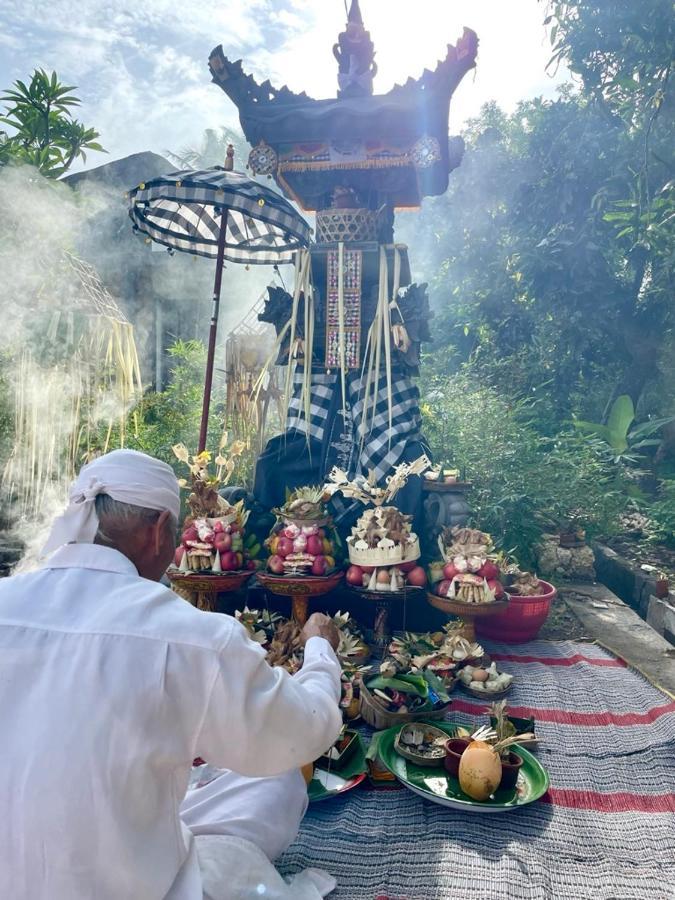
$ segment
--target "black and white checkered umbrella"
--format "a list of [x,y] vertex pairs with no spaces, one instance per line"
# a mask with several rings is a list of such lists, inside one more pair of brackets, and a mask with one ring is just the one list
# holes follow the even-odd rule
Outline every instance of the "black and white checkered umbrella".
[[135,228],[166,247],[216,259],[223,211],[227,211],[224,250],[224,259],[236,263],[272,265],[291,262],[295,251],[308,245],[311,231],[305,221],[281,195],[241,174],[218,167],[201,170],[185,170],[158,177],[141,184],[129,192],[130,216]]
[[209,336],[199,447],[200,452],[205,450],[214,364],[219,307],[224,260],[239,263],[272,265],[292,262],[294,253],[308,246],[311,231],[305,221],[283,197],[264,186],[236,172],[219,167],[201,170],[185,170],[157,177],[129,191],[130,215],[134,229],[147,235],[153,240],[172,249],[216,259],[213,304]]

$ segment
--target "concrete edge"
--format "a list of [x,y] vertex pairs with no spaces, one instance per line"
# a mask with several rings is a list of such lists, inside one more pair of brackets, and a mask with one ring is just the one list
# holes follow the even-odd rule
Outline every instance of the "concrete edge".
[[603,584],[571,583],[558,587],[564,601],[598,643],[622,659],[630,666],[638,671],[658,689],[671,699],[675,699],[675,649],[635,612]]

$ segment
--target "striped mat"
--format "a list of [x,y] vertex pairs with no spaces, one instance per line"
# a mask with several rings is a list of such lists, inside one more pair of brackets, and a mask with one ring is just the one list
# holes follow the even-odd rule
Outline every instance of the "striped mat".
[[[534,715],[540,743],[536,755],[549,772],[552,785],[545,798],[527,807],[500,815],[476,815],[441,807],[404,790],[377,793],[359,787],[345,796],[311,806],[296,841],[284,856],[279,867],[285,874],[311,865],[329,870],[339,881],[331,900],[568,900],[673,900],[675,896],[675,702],[654,688],[646,679],[601,648],[588,644],[535,642],[517,647],[486,643],[486,648],[502,669],[517,676],[508,701],[513,715]],[[470,724],[487,709],[485,704],[456,690],[450,720]]]

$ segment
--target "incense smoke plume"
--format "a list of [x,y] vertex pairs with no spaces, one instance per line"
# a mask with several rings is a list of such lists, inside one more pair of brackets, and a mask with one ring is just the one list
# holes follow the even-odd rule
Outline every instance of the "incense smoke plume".
[[[178,338],[207,340],[214,262],[182,254],[159,253],[131,232],[123,189],[117,184],[108,185],[88,179],[74,188],[45,179],[30,167],[0,169],[0,320],[4,334],[0,346],[0,422],[15,421],[19,442],[6,424],[0,434],[0,512],[10,521],[12,536],[22,538],[27,548],[20,569],[34,565],[53,517],[63,510],[69,484],[82,463],[90,437],[99,446],[111,423],[120,422],[140,396],[140,383],[152,385],[167,344]],[[230,265],[224,279],[219,336],[221,343],[258,297],[272,273],[263,267],[251,272]],[[134,360],[134,338],[139,362]]]

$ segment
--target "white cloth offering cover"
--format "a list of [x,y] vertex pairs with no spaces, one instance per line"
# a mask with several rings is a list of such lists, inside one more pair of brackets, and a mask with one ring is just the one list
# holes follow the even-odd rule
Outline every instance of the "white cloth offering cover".
[[193,770],[193,780],[199,785],[188,791],[181,807],[181,819],[195,836],[194,844],[199,866],[205,900],[249,900],[258,896],[271,900],[319,900],[335,888],[335,880],[320,869],[309,869],[286,880],[281,877],[271,862],[287,849],[295,838],[308,805],[307,791],[304,779],[298,770],[267,778],[247,778],[230,771],[216,770],[207,765]]
[[[272,854],[292,841],[306,803],[296,769],[321,755],[340,733],[340,666],[328,642],[315,636],[306,643],[304,668],[294,676],[267,664],[264,651],[232,617],[197,610],[163,585],[141,578],[132,563],[118,551],[99,545],[80,543],[61,546],[37,572],[0,579],[0,729],[2,736],[0,843],[0,898],[35,900],[203,900],[203,885],[196,840],[208,836],[259,839]],[[202,793],[188,791],[193,759],[199,757],[230,773],[230,781]],[[237,855],[232,870],[218,866],[227,890],[242,858]],[[271,776],[280,795],[255,786]],[[264,809],[274,795],[276,819]],[[212,849],[204,850],[204,858],[213,860]]]
[[145,454],[131,450],[116,450],[94,460],[82,468],[70,491],[68,505],[63,514],[56,519],[42,552],[45,556],[67,543],[92,543],[99,527],[95,507],[95,498],[100,494],[106,494],[114,499],[124,503],[161,512],[168,510],[177,522],[180,514],[180,497],[177,479],[170,466]]
[[309,868],[284,880],[260,849],[249,841],[238,838],[216,835],[196,837],[195,841],[204,888],[204,900],[252,900],[257,897],[266,900],[320,900],[333,891],[336,885],[335,879],[322,870]]

